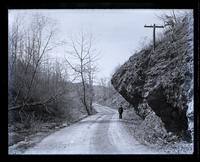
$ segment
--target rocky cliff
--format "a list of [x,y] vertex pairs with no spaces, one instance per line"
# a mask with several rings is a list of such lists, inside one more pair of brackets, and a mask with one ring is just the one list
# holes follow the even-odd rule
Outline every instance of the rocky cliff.
[[182,137],[186,137],[191,139],[191,135],[193,131],[193,59],[193,18],[191,14],[187,14],[184,18],[180,18],[178,23],[177,23],[171,28],[166,29],[161,40],[157,42],[155,51],[154,52],[151,45],[132,55],[127,62],[126,62],[113,74],[111,81],[115,89],[131,104],[132,104],[137,113],[146,121],[153,113],[156,118],[160,118],[167,132],[172,132]]

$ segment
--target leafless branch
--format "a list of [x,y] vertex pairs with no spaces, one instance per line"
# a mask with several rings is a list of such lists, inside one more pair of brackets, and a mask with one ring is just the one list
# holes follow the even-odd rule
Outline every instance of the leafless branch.
[[52,96],[44,101],[42,103],[42,101],[30,103],[26,103],[26,102],[21,105],[19,105],[13,106],[8,108],[8,111],[14,110],[22,108],[26,106],[28,107],[33,106],[43,105],[43,106],[50,102],[51,102],[57,99],[58,96],[60,96],[65,93],[64,91],[62,92],[55,94],[57,95]]

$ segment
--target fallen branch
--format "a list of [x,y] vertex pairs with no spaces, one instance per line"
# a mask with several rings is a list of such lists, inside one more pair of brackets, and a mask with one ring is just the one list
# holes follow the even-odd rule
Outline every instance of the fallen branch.
[[8,108],[8,111],[14,110],[22,108],[26,106],[28,107],[32,106],[36,106],[41,105],[46,107],[46,104],[55,100],[56,100],[56,98],[64,93],[65,92],[60,92],[62,93],[59,93],[54,96],[52,96],[46,100],[42,102],[42,101],[30,103],[23,103],[22,105],[18,105],[14,106]]

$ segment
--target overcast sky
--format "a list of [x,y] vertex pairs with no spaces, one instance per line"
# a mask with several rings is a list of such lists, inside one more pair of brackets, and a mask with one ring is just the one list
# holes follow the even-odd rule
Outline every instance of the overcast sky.
[[[116,9],[118,10],[110,9],[89,9],[91,10],[83,9],[75,9],[71,10],[68,9],[64,10],[9,10],[9,22],[13,20],[16,15],[23,13],[25,21],[29,21],[29,15],[36,13],[40,13],[53,19],[56,20],[57,25],[58,29],[58,38],[60,39],[67,40],[71,34],[75,34],[81,31],[92,33],[96,41],[95,47],[100,53],[100,58],[98,61],[99,71],[96,78],[109,77],[117,65],[122,64],[137,50],[141,47],[142,41],[143,43],[145,39],[145,45],[152,39],[152,29],[144,28],[144,25],[150,25],[152,24],[163,25],[156,15],[159,15],[163,13],[168,13],[172,10],[168,10],[130,9]],[[67,53],[64,53],[66,47],[60,47],[54,55],[59,58],[61,58]],[[158,29],[157,33],[162,31],[164,29]]]

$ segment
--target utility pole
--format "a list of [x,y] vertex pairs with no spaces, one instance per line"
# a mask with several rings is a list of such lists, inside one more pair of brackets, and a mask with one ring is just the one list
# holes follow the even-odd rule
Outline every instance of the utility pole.
[[155,44],[156,46],[155,42],[156,44],[155,32],[156,28],[164,28],[164,26],[160,26],[153,24],[155,25],[148,25],[150,26],[145,25],[144,27],[151,28],[153,28],[153,46],[155,52]]

